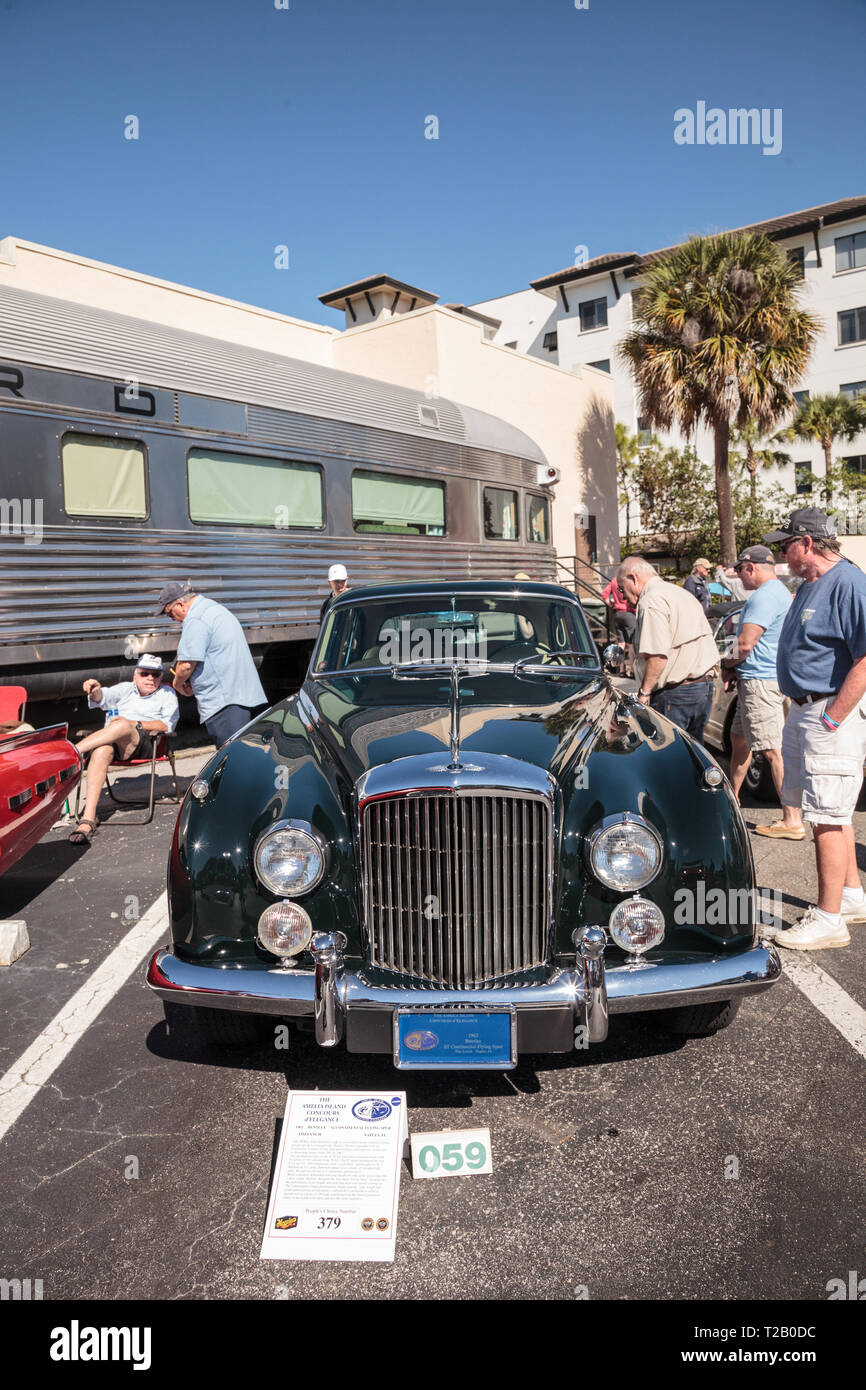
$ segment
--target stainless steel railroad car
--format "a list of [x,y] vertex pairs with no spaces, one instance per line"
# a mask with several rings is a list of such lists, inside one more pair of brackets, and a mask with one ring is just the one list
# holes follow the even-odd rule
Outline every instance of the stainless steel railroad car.
[[0,684],[20,679],[37,699],[77,692],[86,673],[117,680],[140,650],[173,653],[177,638],[167,619],[153,617],[155,597],[165,580],[179,579],[226,604],[241,620],[254,653],[272,673],[299,669],[318,624],[329,564],[345,562],[353,585],[415,579],[508,578],[523,570],[536,580],[554,579],[547,459],[525,434],[495,417],[386,383],[35,293],[0,286]]

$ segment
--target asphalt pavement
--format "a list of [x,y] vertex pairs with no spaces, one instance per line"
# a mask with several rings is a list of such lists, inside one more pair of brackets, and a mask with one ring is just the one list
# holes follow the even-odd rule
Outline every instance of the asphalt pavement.
[[[827,1300],[827,1282],[866,1268],[864,1097],[866,1058],[850,1038],[866,1002],[866,924],[853,927],[850,947],[796,958],[800,978],[815,965],[823,1008],[791,978],[744,1004],[733,1026],[713,1038],[687,1040],[660,1033],[647,1015],[614,1017],[606,1043],[566,1057],[524,1057],[511,1073],[396,1073],[388,1058],[322,1052],[309,1033],[293,1033],[288,1053],[268,1044],[227,1053],[203,1045],[189,1026],[167,1027],[161,1002],[144,986],[145,955],[0,1140],[0,1277],[41,1280],[45,1299],[570,1299]],[[289,1088],[406,1089],[410,1131],[490,1127],[493,1174],[421,1182],[403,1166],[395,1263],[382,1265],[316,1264],[259,1261],[259,1249],[279,1128]],[[27,919],[32,949],[0,975],[0,1074],[6,1074],[162,893],[175,807],[161,805],[151,826],[105,825],[83,852],[55,831],[0,881],[2,915]],[[759,884],[784,891],[783,916],[792,921],[815,896],[813,846],[753,838]],[[767,822],[779,812],[759,804],[745,810],[747,822]],[[198,763],[190,758],[181,765],[186,786]],[[862,843],[866,815],[854,822]]]

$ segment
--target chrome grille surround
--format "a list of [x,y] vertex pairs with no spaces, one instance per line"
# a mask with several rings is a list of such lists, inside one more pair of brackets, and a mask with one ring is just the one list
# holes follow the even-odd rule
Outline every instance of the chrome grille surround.
[[554,796],[552,779],[537,768],[505,757],[468,757],[456,770],[428,757],[411,757],[373,770],[362,778],[358,788],[358,822],[367,953],[370,964],[441,989],[479,989],[520,972],[543,966],[549,961],[552,913]]

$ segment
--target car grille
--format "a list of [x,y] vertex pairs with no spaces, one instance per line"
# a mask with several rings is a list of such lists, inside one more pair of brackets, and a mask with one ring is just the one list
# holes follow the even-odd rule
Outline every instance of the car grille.
[[364,806],[362,823],[365,911],[371,963],[443,988],[477,987],[546,962],[550,913],[552,824],[550,804],[542,798],[473,792],[456,796],[446,793],[385,797]]

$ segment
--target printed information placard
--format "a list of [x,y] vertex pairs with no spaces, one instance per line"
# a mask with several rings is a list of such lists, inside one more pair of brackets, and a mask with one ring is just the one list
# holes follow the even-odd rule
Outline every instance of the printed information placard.
[[261,1259],[394,1261],[401,1159],[408,1136],[405,1092],[293,1091],[288,1095],[261,1250]]

